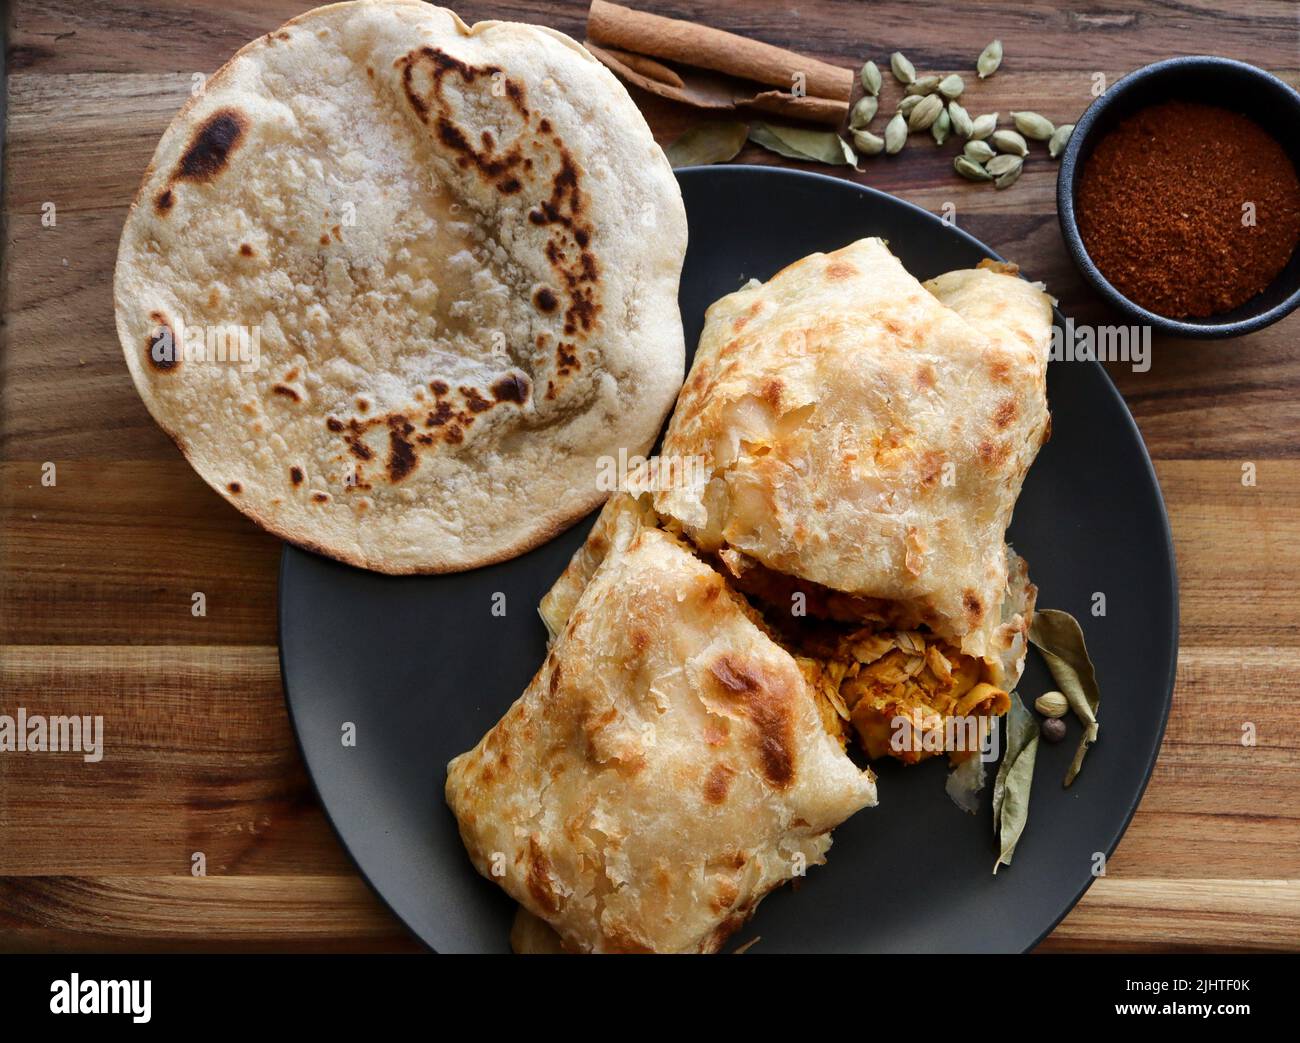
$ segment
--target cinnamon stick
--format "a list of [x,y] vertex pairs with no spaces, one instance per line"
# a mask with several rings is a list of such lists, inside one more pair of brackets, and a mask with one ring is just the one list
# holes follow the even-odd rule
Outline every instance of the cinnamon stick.
[[625,59],[634,56],[620,50],[601,48],[589,40],[583,43],[590,53],[624,80],[652,94],[706,110],[733,112],[742,96],[738,94],[737,86],[732,80],[718,74],[700,70],[683,70],[681,87],[668,81],[661,75],[652,75],[628,63]]
[[767,91],[737,102],[738,108],[780,115],[795,119],[837,126],[844,122],[848,112],[846,102],[809,95],[800,97],[777,91]]
[[695,23],[634,10],[603,0],[592,0],[588,21],[587,34],[595,44],[704,69],[790,91],[800,73],[806,95],[847,103],[853,88],[854,72],[788,50]]
[[[613,48],[604,48],[605,52],[633,71],[657,82],[676,88],[683,88],[685,85],[681,77],[669,67],[650,57]],[[585,46],[591,47],[589,41]]]

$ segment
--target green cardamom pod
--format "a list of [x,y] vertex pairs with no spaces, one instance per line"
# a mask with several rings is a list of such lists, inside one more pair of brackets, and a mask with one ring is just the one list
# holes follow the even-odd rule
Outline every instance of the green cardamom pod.
[[973,128],[972,120],[966,109],[955,100],[949,102],[947,109],[950,117],[952,129],[961,137],[969,137]]
[[914,95],[904,97],[900,102],[896,111],[905,118],[909,117],[912,111],[922,100],[921,96]]
[[1042,141],[1050,140],[1055,131],[1054,123],[1037,113],[1033,112],[1021,111],[1023,112],[1012,112],[1011,116],[1017,130],[1027,138]]
[[1074,124],[1065,124],[1057,127],[1049,142],[1048,149],[1050,158],[1056,159],[1060,157],[1067,145],[1074,129]]
[[933,93],[938,89],[940,82],[939,76],[934,75],[923,76],[906,86],[905,93],[909,95],[928,95]]
[[884,136],[886,153],[891,155],[900,152],[906,143],[908,132],[908,125],[906,120],[899,112],[890,121],[886,127]]
[[849,126],[851,130],[859,130],[867,127],[877,114],[878,102],[877,97],[870,95],[864,95],[852,108],[849,119]]
[[874,61],[869,60],[862,66],[860,78],[864,91],[873,97],[879,94],[882,84],[882,76]]
[[948,138],[951,128],[951,120],[947,110],[941,108],[939,114],[931,125],[930,130],[936,144],[942,146]]
[[940,113],[944,111],[944,104],[941,97],[932,94],[924,97],[912,110],[907,119],[909,130],[927,130],[935,121]]
[[993,178],[981,165],[973,161],[963,154],[959,154],[954,160],[954,169],[962,177],[972,181],[989,181]]
[[954,74],[950,74],[940,80],[937,90],[947,99],[952,100],[960,97],[964,90],[964,82],[961,76]]
[[995,131],[991,136],[991,142],[995,149],[1001,152],[1010,153],[1024,158],[1028,153],[1027,141],[1018,132],[1007,129]]
[[964,145],[963,153],[973,161],[983,164],[994,158],[997,152],[984,140],[971,140]]
[[1018,156],[1010,154],[1000,154],[985,163],[985,168],[995,178],[1022,164],[1024,160]]
[[999,69],[1003,56],[1003,46],[1000,39],[995,39],[982,51],[977,60],[976,67],[980,80],[993,75]]
[[[1018,157],[1001,156],[997,159],[1007,158],[1016,161],[999,174],[995,174],[994,181],[996,189],[1004,189],[1014,184],[1019,177],[1023,168],[1023,160]],[[991,168],[996,160],[986,166],[990,173],[994,173]]]
[[854,130],[851,135],[854,147],[861,155],[877,155],[885,149],[885,140],[880,137],[865,130]]
[[996,129],[999,114],[995,112],[977,117],[973,120],[972,130],[969,138],[980,140],[990,137]]
[[892,73],[899,82],[906,85],[914,82],[916,78],[915,69],[912,63],[900,52],[893,52],[890,57],[890,65]]

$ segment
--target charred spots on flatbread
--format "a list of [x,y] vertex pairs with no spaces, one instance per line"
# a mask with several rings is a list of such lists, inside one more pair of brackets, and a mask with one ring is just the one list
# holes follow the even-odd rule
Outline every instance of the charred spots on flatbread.
[[466,405],[472,413],[482,413],[492,408],[495,403],[485,398],[477,387],[470,386],[463,386],[458,389],[465,399]]
[[413,418],[402,412],[392,412],[366,417],[352,417],[345,423],[332,417],[326,423],[332,432],[343,435],[344,442],[352,456],[364,462],[375,458],[376,448],[367,439],[368,433],[377,428],[386,432],[388,444],[384,468],[390,484],[399,484],[419,466],[421,450],[435,447],[439,441],[452,445],[463,444],[466,429],[474,423],[476,412],[492,408],[495,404],[475,389],[467,387],[460,389],[466,398],[465,408],[457,409],[449,402],[440,400],[432,410],[420,411],[418,405]]
[[726,800],[732,779],[735,774],[734,770],[722,762],[718,762],[713,766],[705,780],[704,789],[704,797],[707,803],[715,805],[722,805]]
[[234,481],[228,483],[227,488],[230,493],[236,495],[242,492],[242,488],[241,483]]
[[[508,76],[497,65],[473,66],[436,48],[424,46],[396,60],[406,98],[419,119],[432,128],[439,141],[457,156],[456,163],[463,169],[475,168],[503,194],[511,195],[522,191],[523,185],[513,171],[524,163],[523,149],[517,144],[500,151],[494,136],[487,130],[480,132],[477,146],[471,141],[471,137],[454,118],[445,94],[445,79],[453,74],[465,84],[471,85],[483,79],[491,81],[489,89],[493,95],[507,99],[523,121],[530,117],[522,86]],[[427,83],[427,89],[421,90],[422,83]]]
[[600,309],[597,297],[599,270],[595,257],[588,248],[593,231],[586,219],[586,199],[581,187],[580,167],[556,134],[551,142],[559,158],[558,168],[553,176],[550,196],[528,213],[529,220],[537,226],[552,226],[553,232],[544,249],[547,259],[563,283],[570,302],[565,314],[564,332],[568,335],[591,332]]
[[227,107],[215,111],[197,128],[173,175],[173,180],[204,182],[213,180],[228,164],[230,156],[240,144],[248,124],[247,116],[235,109]]
[[273,393],[279,396],[287,398],[296,403],[301,401],[301,396],[297,390],[285,384],[277,383],[272,388]]
[[1000,403],[995,412],[993,418],[995,426],[999,429],[1005,429],[1015,420],[1018,414],[1018,403],[1015,397],[1011,397]]
[[389,441],[389,453],[386,465],[389,480],[396,485],[406,477],[418,466],[419,460],[415,448],[409,438],[415,427],[400,413],[388,417]]
[[180,348],[174,331],[162,313],[156,311],[149,314],[152,326],[145,342],[145,357],[154,370],[161,373],[170,373],[180,365]]
[[[526,127],[534,126],[522,86],[496,65],[474,66],[427,45],[397,59],[404,92],[414,112],[432,131],[438,141],[454,155],[458,168],[476,171],[502,195],[519,195],[534,183],[523,176],[533,172],[536,161],[544,161],[553,169],[548,196],[528,210],[528,219],[533,225],[551,230],[544,251],[569,300],[563,316],[566,336],[592,332],[599,312],[599,266],[589,248],[592,238],[580,167],[547,117],[535,119],[535,135],[524,132],[509,143],[484,130],[474,137],[455,118],[446,91],[447,78],[453,75],[469,86],[486,78],[492,81],[492,94],[506,98]],[[525,155],[526,149],[536,152],[536,156]],[[540,308],[548,313],[555,308]]]
[[[503,93],[523,118],[529,115],[522,88],[517,82],[504,75],[502,69],[496,65],[475,67],[437,48],[424,46],[398,59],[395,63],[402,71],[403,89],[411,105],[423,120],[433,115],[430,100],[434,97],[442,99],[442,82],[448,74],[454,73],[463,81],[471,84],[484,76],[503,88]],[[421,73],[429,77],[431,91],[424,95],[417,90],[416,76]]]
[[971,589],[967,589],[963,592],[962,599],[963,608],[972,626],[976,625],[983,615],[983,603],[977,591]]
[[[373,457],[373,450],[361,439],[358,431],[355,431],[344,439],[351,454],[359,460],[363,461],[370,461]],[[359,429],[360,425],[355,425]]]
[[763,677],[757,667],[746,663],[737,655],[728,653],[719,656],[709,667],[711,676],[728,699],[737,704],[756,730],[759,760],[764,776],[774,786],[780,789],[788,788],[794,777],[794,726],[788,694],[776,679]]
[[154,196],[154,210],[160,216],[165,217],[174,207],[176,200],[173,188],[177,181],[204,183],[213,181],[228,166],[230,155],[239,147],[248,125],[247,115],[232,107],[223,107],[213,112],[198,126],[163,188]]
[[531,385],[527,377],[517,372],[510,372],[495,381],[490,388],[496,402],[512,402],[521,405],[527,401],[531,391]]
[[534,306],[540,311],[546,314],[550,314],[558,308],[559,302],[554,292],[549,287],[539,286],[534,292],[532,298]]
[[561,376],[566,376],[570,373],[580,369],[581,365],[575,350],[575,345],[567,342],[562,342],[557,345],[556,352],[557,373]]
[[290,478],[291,482],[295,487],[301,485],[304,479],[304,474],[303,469],[295,465],[290,468]]
[[1005,443],[998,443],[988,440],[984,440],[979,443],[977,450],[980,461],[990,469],[995,469],[999,467],[1005,462],[1011,451],[1010,446]]

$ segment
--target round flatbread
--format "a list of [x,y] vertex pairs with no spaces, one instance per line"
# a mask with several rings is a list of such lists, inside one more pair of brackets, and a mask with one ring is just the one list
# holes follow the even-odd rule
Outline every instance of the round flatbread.
[[497,21],[468,27],[452,12],[410,0],[366,0],[314,9],[244,48],[180,111],[159,144],[122,233],[115,278],[116,323],[128,366],[147,407],[205,480],[253,520],[284,538],[356,565],[393,573],[456,571],[508,558],[546,540],[602,502],[602,460],[649,449],[680,386],[685,356],[676,293],[686,241],[685,213],[674,175],[637,109],[615,77],[569,37],[542,27]]

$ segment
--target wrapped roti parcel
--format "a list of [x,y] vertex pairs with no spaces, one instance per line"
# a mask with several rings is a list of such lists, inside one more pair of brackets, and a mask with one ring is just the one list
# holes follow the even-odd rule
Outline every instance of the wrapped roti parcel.
[[583,586],[539,673],[519,700],[474,749],[450,762],[446,792],[474,866],[557,930],[569,948],[589,952],[714,952],[746,920],[766,892],[823,860],[833,827],[876,798],[872,776],[856,768],[824,725],[795,659],[769,638],[743,598],[673,535],[646,525],[634,501],[620,494],[602,516],[598,567],[587,577],[582,565],[566,575],[572,588]]
[[409,0],[361,0],[312,10],[242,49],[190,100],[163,135],[123,230],[115,274],[116,323],[127,364],[146,406],[208,483],[255,522],[289,540],[360,566],[396,573],[459,570],[506,558],[547,539],[600,504],[595,462],[602,456],[649,449],[680,385],[685,358],[676,292],[686,241],[685,212],[672,170],[621,83],[577,43],[548,28],[504,22],[465,23],[448,10]]
[[[710,308],[692,369],[671,420],[662,451],[667,457],[703,457],[696,481],[656,492],[654,506],[766,608],[773,625],[830,669],[820,680],[838,691],[872,757],[888,753],[889,726],[901,713],[923,733],[948,718],[1000,715],[1022,668],[1035,593],[1024,564],[1005,544],[1005,535],[1025,474],[1049,432],[1045,379],[1052,324],[1051,302],[1042,289],[1017,277],[1014,267],[989,262],[919,284],[878,239],[864,239],[831,254],[811,254],[770,279],[727,296]],[[926,751],[904,750],[903,760]]]
[[[1052,318],[1047,295],[1000,264],[949,273],[923,285],[910,276],[879,240],[862,240],[830,255],[813,255],[716,303],[709,311],[693,367],[665,437],[663,457],[702,456],[705,467],[680,469],[691,480],[636,497],[616,494],[540,607],[554,643],[530,687],[479,745],[449,765],[447,796],[474,864],[524,906],[511,938],[517,950],[714,952],[795,865],[823,859],[834,826],[875,799],[873,779],[843,752],[854,732],[868,754],[915,761],[935,751],[893,745],[894,722],[906,718],[922,733],[957,718],[986,721],[1004,711],[1023,664],[1035,593],[1024,562],[1005,545],[1005,533],[1025,472],[1048,433],[1045,373]],[[949,751],[959,763],[975,750]],[[789,767],[770,775],[773,758]]]

